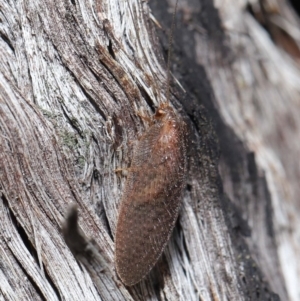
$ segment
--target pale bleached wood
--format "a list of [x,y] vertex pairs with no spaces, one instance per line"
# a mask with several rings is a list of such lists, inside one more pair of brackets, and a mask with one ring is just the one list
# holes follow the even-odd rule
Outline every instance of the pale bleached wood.
[[[300,216],[299,211],[299,188],[300,166],[297,162],[300,154],[300,146],[299,142],[300,133],[299,102],[300,84],[299,52],[300,40],[300,20],[287,1],[275,0],[277,1],[266,1],[262,4],[254,0],[251,7],[254,12],[254,17],[247,11],[240,10],[246,7],[246,3],[241,2],[241,7],[237,8],[235,1],[220,2],[216,5],[220,10],[234,54],[235,59],[232,65],[234,76],[223,73],[223,77],[229,86],[236,85],[231,90],[239,93],[224,94],[219,89],[217,100],[221,114],[226,122],[254,155],[253,159],[257,165],[256,176],[258,196],[249,197],[249,191],[233,192],[232,188],[226,186],[225,190],[242,210],[252,229],[252,235],[247,241],[252,254],[274,291],[278,293],[283,300],[299,300],[300,292],[298,284],[300,279],[299,252],[300,252],[299,235]],[[219,75],[223,72],[219,69],[210,79],[214,87],[220,87],[223,80]],[[246,174],[242,178],[240,187],[251,189]],[[262,20],[267,27],[268,32],[258,21]],[[259,15],[263,19],[254,19]],[[268,191],[263,191],[265,185]],[[266,181],[264,186],[261,180]]]

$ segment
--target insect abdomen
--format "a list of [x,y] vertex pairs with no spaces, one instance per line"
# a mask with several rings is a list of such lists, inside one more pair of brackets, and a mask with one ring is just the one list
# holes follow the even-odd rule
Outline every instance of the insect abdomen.
[[157,261],[167,243],[176,221],[179,209],[186,168],[186,154],[185,137],[186,127],[182,119],[175,114],[173,109],[168,106],[165,115],[149,128],[137,144],[133,157],[120,207],[116,233],[116,266],[118,274],[125,285],[132,285],[138,282],[150,271]]

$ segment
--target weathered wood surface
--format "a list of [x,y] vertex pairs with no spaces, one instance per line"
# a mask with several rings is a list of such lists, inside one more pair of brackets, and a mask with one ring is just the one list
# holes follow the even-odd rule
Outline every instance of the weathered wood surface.
[[[179,1],[172,66],[173,74],[171,102],[187,122],[190,130],[189,140],[187,185],[183,195],[183,204],[175,230],[163,256],[152,272],[141,283],[129,288],[124,287],[116,275],[114,267],[114,236],[118,207],[126,177],[115,172],[115,168],[128,168],[135,140],[147,129],[147,124],[137,115],[138,110],[150,116],[158,104],[166,99],[166,69],[162,53],[166,56],[168,49],[167,34],[155,24],[161,24],[163,29],[170,29],[174,1],[150,1],[151,12],[146,1],[95,1],[2,1],[0,5],[0,227],[0,292],[1,300],[237,300],[299,300],[300,264],[299,217],[300,142],[299,94],[300,84],[299,51],[300,39],[299,20],[286,1],[251,1],[251,6],[243,1]],[[91,258],[80,255],[76,260],[63,238],[61,228],[70,203],[78,203],[79,222],[84,240],[90,238],[88,254],[97,254]],[[187,93],[183,93],[179,81]]]

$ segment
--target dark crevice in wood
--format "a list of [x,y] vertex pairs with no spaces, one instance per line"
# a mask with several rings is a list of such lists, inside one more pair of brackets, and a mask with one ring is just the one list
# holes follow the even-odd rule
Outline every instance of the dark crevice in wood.
[[107,47],[109,53],[114,60],[116,60],[115,54],[113,50],[113,46],[111,41],[109,38],[109,43]]
[[138,84],[138,87],[141,93],[142,97],[143,97],[147,104],[151,109],[153,113],[155,112],[156,108],[153,102],[151,97],[150,96],[142,86]]
[[40,289],[31,276],[27,273],[26,268],[23,267],[20,261],[18,261],[18,259],[13,255],[15,259],[17,264],[18,264],[20,268],[23,272],[26,277],[31,284],[33,288],[34,288],[36,292],[39,296],[41,300],[46,301],[48,300],[46,298]]
[[[31,255],[35,260],[35,261],[39,267],[39,263],[37,253],[35,248],[29,239],[25,231],[21,225],[19,224],[15,215],[9,206],[9,202],[8,201],[5,197],[6,196],[2,195],[3,202],[5,206],[8,210],[12,223],[19,234],[20,237],[23,242],[24,245],[28,250]],[[26,269],[14,254],[12,253],[16,261],[23,272],[26,276],[41,299],[47,301],[46,297],[44,295],[30,274],[28,274]],[[60,301],[61,299],[57,289],[54,285],[51,285],[56,293]],[[51,284],[52,280],[47,278],[48,282]],[[43,264],[45,274],[46,276],[46,271],[44,266]]]
[[102,210],[101,212],[102,218],[103,223],[104,221],[104,225],[106,229],[107,233],[110,237],[112,240],[113,241],[114,241],[114,237],[112,231],[109,221],[108,216],[107,218],[106,210]]
[[115,134],[114,139],[112,146],[111,146],[114,151],[116,150],[122,145],[123,141],[123,126],[121,121],[119,117],[114,114],[112,118],[114,125],[115,128],[114,133]]
[[21,224],[18,221],[14,213],[10,207],[9,204],[8,200],[6,199],[4,195],[2,195],[2,197],[4,204],[7,208],[8,209],[11,220],[23,243],[26,248],[34,259],[37,264],[39,265],[38,257],[35,246],[32,243],[29,239],[28,236],[25,231]]
[[[183,232],[180,222],[180,216],[179,217],[176,223],[174,232],[172,235],[172,236],[176,235],[177,236],[182,237],[183,245],[183,251],[180,247],[176,242],[176,240],[175,239],[176,246],[178,250],[181,257],[183,257],[183,253],[186,257],[187,256],[188,261],[191,261],[190,255],[188,249],[185,237],[182,232]],[[184,268],[184,272],[186,275],[186,271]],[[178,214],[180,215],[180,213]]]
[[265,9],[264,6],[264,5],[260,0],[259,5],[259,9],[254,9],[254,7],[250,4],[252,3],[248,3],[246,7],[246,11],[252,15],[256,20],[266,31],[270,36],[273,39],[271,29],[270,27],[271,25],[268,18],[268,14]]
[[47,271],[46,267],[44,265],[44,273],[47,280],[50,285],[55,293],[59,301],[62,301],[63,300],[61,296],[60,295],[59,291],[55,284],[52,280],[50,276]]
[[267,183],[266,177],[265,176],[261,178],[262,192],[265,197],[265,222],[267,233],[275,242],[276,244],[274,227],[273,220],[274,220],[273,213],[272,201],[271,198]]
[[[96,111],[96,112],[100,114],[104,121],[107,121],[106,114],[102,111],[97,103],[92,96],[90,96],[83,86],[81,84],[77,79],[75,75],[68,67],[66,67],[76,83],[78,84],[78,87],[80,87],[82,92],[85,96],[89,102],[94,108]],[[93,71],[91,69],[91,72],[95,75]]]
[[259,1],[259,6],[257,5],[254,6],[248,3],[247,10],[255,19],[267,32],[274,43],[294,58],[298,60],[300,59],[300,50],[299,43],[295,40],[294,36],[290,34],[286,28],[279,25],[273,20],[281,14],[269,8],[265,1]]
[[151,281],[154,291],[156,297],[158,301],[162,301],[161,296],[161,291],[164,286],[164,281],[163,276],[161,270],[161,265],[163,260],[167,260],[162,258],[164,256],[164,252],[163,254],[148,276],[145,278],[151,279]]
[[258,193],[257,188],[257,183],[256,179],[258,178],[258,173],[257,166],[255,160],[255,156],[254,152],[248,152],[247,155],[247,168],[249,175],[249,180],[252,184],[252,191],[254,196],[257,197]]
[[10,40],[7,36],[6,34],[1,31],[0,32],[0,38],[2,38],[2,39],[9,47],[12,51],[14,54],[15,52],[15,50]]
[[100,201],[98,201],[95,207],[95,211],[96,213],[99,217],[105,230],[112,240],[113,242],[114,240],[114,236],[109,223],[104,206],[103,207],[103,203],[100,199]]
[[192,185],[188,184],[186,186],[186,190],[190,192],[192,191]]
[[[120,103],[113,92],[107,87],[101,79],[101,78],[91,67],[90,70],[93,74],[98,82],[103,83],[102,85],[113,101],[117,104],[119,104]],[[122,88],[117,79],[114,75],[105,64],[103,64],[103,68],[109,73],[120,88]],[[94,100],[90,99],[88,100],[92,101]]]
[[134,58],[135,54],[136,51],[134,47],[130,42],[130,40],[129,40],[127,35],[126,32],[123,33],[124,41],[129,49],[133,56]]
[[[70,127],[71,125],[83,140],[84,138],[83,132],[80,129],[79,125],[76,119],[72,118],[69,117],[68,113],[67,113],[63,104],[61,104],[61,106],[63,114],[68,121],[70,125]],[[75,142],[76,144],[78,143],[77,138]]]
[[299,0],[289,0],[295,10],[300,17],[300,4]]

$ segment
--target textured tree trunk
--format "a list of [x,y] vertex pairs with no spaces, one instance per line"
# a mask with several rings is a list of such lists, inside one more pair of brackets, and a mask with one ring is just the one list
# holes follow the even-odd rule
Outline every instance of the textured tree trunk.
[[11,1],[5,0],[0,3],[0,284],[0,300],[263,300],[287,300],[296,301],[300,299],[300,217],[299,213],[300,147],[300,21],[286,0],[240,1],[179,0],[171,66],[171,103],[188,125],[188,169],[179,218],[172,236],[161,258],[147,277],[132,287],[125,287],[116,274],[114,262],[114,238],[119,205],[127,175],[114,170],[129,167],[135,143],[149,126],[141,114],[151,117],[159,104],[167,100],[167,74],[165,61],[168,51],[168,37],[175,1],[150,0],[149,4],[140,0],[98,0]]

